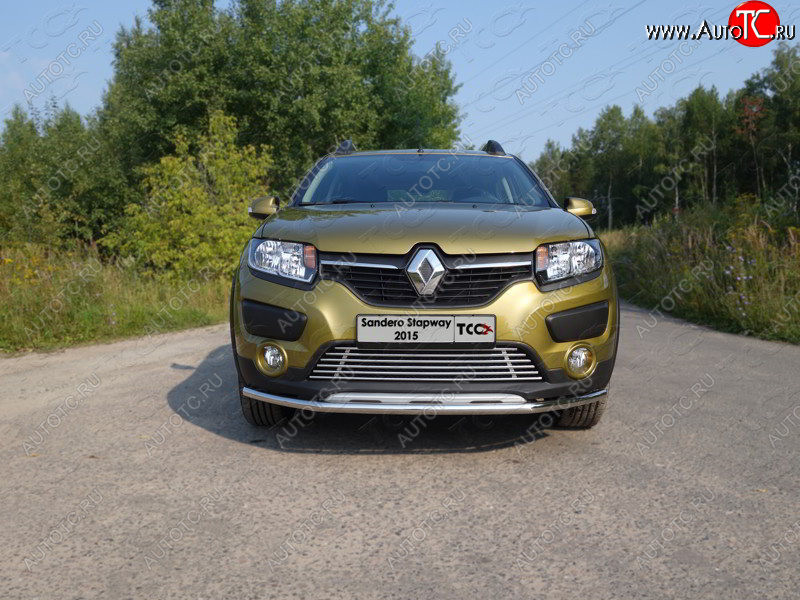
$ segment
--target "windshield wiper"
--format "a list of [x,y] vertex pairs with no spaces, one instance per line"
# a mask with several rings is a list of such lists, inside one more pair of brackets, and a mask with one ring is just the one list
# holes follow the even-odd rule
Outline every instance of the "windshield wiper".
[[371,201],[364,201],[358,200],[351,198],[346,197],[342,197],[327,201],[321,202],[313,202],[301,204],[305,206],[314,205],[344,204],[355,203],[368,203]]

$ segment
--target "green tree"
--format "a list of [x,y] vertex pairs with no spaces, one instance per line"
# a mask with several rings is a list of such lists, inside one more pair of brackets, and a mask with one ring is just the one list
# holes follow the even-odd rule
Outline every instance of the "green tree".
[[42,143],[34,121],[17,105],[12,111],[10,118],[6,119],[4,129],[0,138],[0,230],[3,234],[0,245],[8,244],[13,241],[30,241],[30,237],[40,230],[37,210],[32,200],[47,170],[41,159]]
[[724,108],[714,87],[709,90],[699,86],[684,100],[680,102],[682,113],[681,136],[685,158],[696,163],[697,182],[699,183],[700,194],[704,202],[717,203],[717,171],[719,146],[722,140],[722,130],[732,125],[727,121]]
[[624,147],[625,161],[628,166],[626,174],[626,184],[631,191],[630,196],[623,197],[621,222],[630,222],[638,220],[640,215],[651,212],[647,208],[649,201],[649,196],[655,184],[654,170],[658,154],[658,131],[656,126],[646,115],[640,106],[635,106],[630,117],[624,141]]
[[796,168],[800,143],[800,47],[781,43],[776,49],[770,66],[749,78],[745,84],[743,95],[760,98],[763,103],[764,113],[759,123],[759,139],[756,144],[764,187],[768,190],[776,191],[790,176]]
[[448,147],[458,138],[458,111],[452,99],[457,89],[449,62],[441,54],[420,64],[412,55],[410,33],[382,2],[369,0],[287,0],[280,2],[237,0],[229,10],[217,11],[210,0],[157,0],[148,14],[151,29],[139,22],[119,33],[115,45],[115,72],[99,116],[105,132],[118,148],[126,148],[124,170],[134,182],[138,167],[173,151],[173,131],[197,134],[207,128],[207,115],[218,108],[235,117],[240,127],[239,144],[267,144],[275,149],[271,181],[276,190],[286,194],[300,175],[320,156],[331,150],[337,142],[349,137],[361,148],[409,146],[419,144]]
[[568,178],[570,162],[570,155],[555,141],[548,139],[545,144],[545,148],[537,159],[529,165],[542,179],[556,199],[560,199],[569,194],[568,187]]
[[595,156],[595,161],[602,179],[607,183],[606,194],[606,204],[608,228],[613,228],[613,185],[616,175],[618,180],[623,168],[622,160],[624,155],[623,143],[625,139],[627,126],[625,118],[620,107],[615,105],[603,109],[597,119],[593,130],[592,143],[592,149]]
[[0,221],[9,241],[46,243],[50,246],[62,246],[75,239],[91,245],[104,234],[116,210],[114,197],[108,193],[111,181],[120,173],[116,156],[99,137],[94,119],[84,119],[68,106],[60,108],[52,101],[43,114],[36,113],[30,118],[19,106],[14,109],[0,139],[0,206]]
[[215,111],[205,135],[193,139],[182,133],[173,138],[176,154],[162,157],[158,163],[143,168],[144,202],[127,206],[124,227],[108,235],[103,243],[123,257],[135,257],[139,264],[155,272],[183,275],[194,272],[202,267],[220,261],[225,264],[234,264],[243,244],[252,233],[253,223],[248,217],[247,208],[252,199],[266,193],[271,160],[265,148],[241,147],[236,144],[236,120]]

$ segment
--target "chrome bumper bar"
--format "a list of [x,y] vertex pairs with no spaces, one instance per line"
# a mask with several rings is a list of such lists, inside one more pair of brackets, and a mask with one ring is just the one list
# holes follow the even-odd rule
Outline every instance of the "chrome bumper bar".
[[379,393],[338,393],[330,395],[323,401],[305,400],[275,395],[244,387],[243,394],[252,399],[297,409],[307,409],[318,412],[375,414],[424,414],[428,415],[499,414],[532,414],[566,409],[592,403],[605,397],[609,392],[605,389],[574,397],[564,397],[558,400],[530,402],[515,394],[469,394],[453,394],[446,398],[441,394]]

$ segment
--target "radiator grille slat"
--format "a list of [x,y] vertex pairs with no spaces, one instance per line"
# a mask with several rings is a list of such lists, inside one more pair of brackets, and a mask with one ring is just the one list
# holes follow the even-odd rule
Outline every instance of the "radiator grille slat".
[[342,379],[352,381],[366,380],[381,381],[452,381],[458,379],[465,382],[524,381],[542,381],[541,377],[533,361],[527,354],[512,346],[483,349],[399,349],[395,348],[379,349],[360,349],[352,344],[341,344],[329,348],[319,359],[309,375],[310,379]]

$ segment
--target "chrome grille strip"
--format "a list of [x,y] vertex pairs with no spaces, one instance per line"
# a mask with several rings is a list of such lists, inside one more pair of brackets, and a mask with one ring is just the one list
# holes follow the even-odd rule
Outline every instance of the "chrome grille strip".
[[510,261],[486,263],[466,263],[457,265],[453,268],[460,270],[469,269],[494,268],[523,267],[530,267],[532,263],[531,259],[521,261]]
[[[391,364],[406,365],[410,363],[416,364],[420,363],[427,364],[451,364],[454,360],[422,359],[360,359],[353,357],[343,357],[339,359],[322,358],[319,362],[334,363],[361,362],[367,362],[372,361]],[[500,365],[509,365],[517,363],[529,363],[529,360],[521,359],[510,359],[506,360],[500,359],[490,359],[484,360],[482,359],[467,359],[459,360],[460,363],[477,364],[496,363]]]
[[[426,351],[421,351],[417,353],[398,353],[389,351],[377,353],[363,352],[353,350],[352,352],[328,351],[324,356],[342,356],[346,355],[353,358],[358,357],[418,357],[427,355]],[[433,351],[436,354],[430,354],[438,358],[464,358],[471,349],[464,349],[465,354],[458,354]],[[506,356],[517,358],[528,358],[525,354],[519,352],[515,353],[510,353]],[[489,355],[493,358],[503,358],[507,355],[500,353],[493,353]],[[480,352],[479,349],[473,352]]]
[[[436,370],[457,373],[465,373],[470,372],[483,373],[489,371],[498,374],[514,374],[516,373],[539,374],[535,367],[520,367],[516,369],[508,369],[498,365],[491,366],[481,365],[464,368],[456,368],[444,366],[419,366],[415,365],[414,369]],[[334,365],[321,365],[316,368],[314,372],[331,372],[335,373],[342,372],[348,372],[381,369],[387,369],[391,373],[396,373],[401,370],[393,367],[393,365],[379,364],[373,364],[367,365],[359,364],[350,366]]]
[[[358,377],[354,377],[353,380],[360,381],[412,381],[411,379],[397,378],[383,376],[379,377],[370,377],[360,376]],[[413,381],[428,382],[451,382],[454,380],[450,377],[440,378],[420,378],[418,377],[413,379]],[[487,379],[474,380],[472,381],[489,382],[507,382],[509,378],[485,378]],[[542,378],[517,378],[513,381],[540,381]],[[327,377],[317,376],[311,376],[310,379],[328,379]]]
[[387,269],[399,269],[399,267],[389,263],[378,263],[356,262],[325,260],[321,260],[320,264],[331,266],[339,266],[363,268],[380,269],[386,268]]
[[309,379],[328,379],[402,381],[452,381],[457,378],[478,381],[542,381],[541,377],[530,357],[515,347],[498,347],[486,349],[472,348],[462,351],[449,348],[440,350],[434,349],[423,349],[416,351],[389,349],[371,350],[359,349],[355,346],[343,344],[329,348],[317,362],[309,375]]

